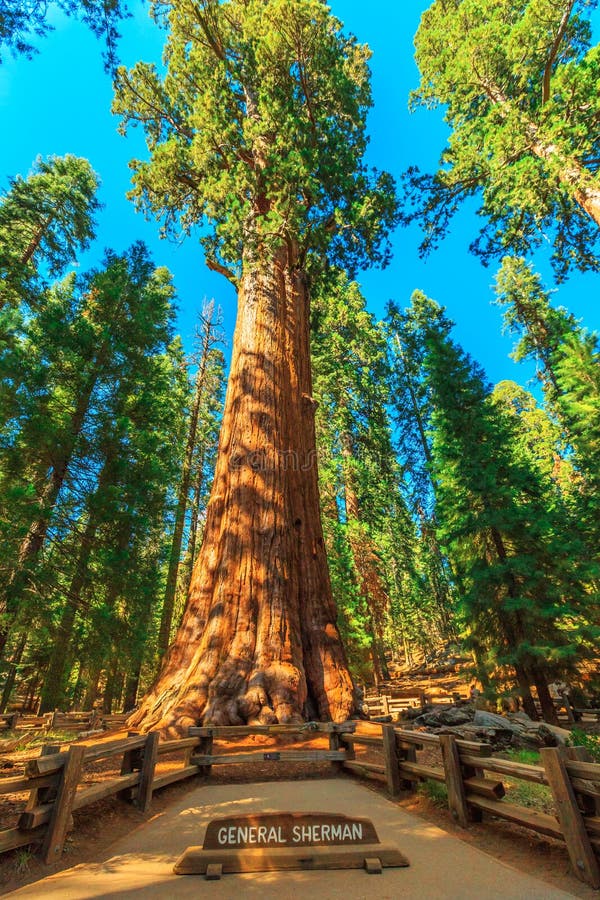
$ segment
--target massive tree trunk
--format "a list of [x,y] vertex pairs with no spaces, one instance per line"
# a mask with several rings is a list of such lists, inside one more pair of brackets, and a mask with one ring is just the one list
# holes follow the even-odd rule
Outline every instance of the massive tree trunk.
[[305,716],[342,721],[354,708],[354,692],[336,622],[319,512],[314,421],[309,349],[308,292],[303,274],[281,250],[266,260],[245,266],[238,297],[238,316],[214,482],[208,507],[203,543],[195,566],[185,615],[156,682],[129,724],[174,735],[197,723],[230,724],[300,721]]

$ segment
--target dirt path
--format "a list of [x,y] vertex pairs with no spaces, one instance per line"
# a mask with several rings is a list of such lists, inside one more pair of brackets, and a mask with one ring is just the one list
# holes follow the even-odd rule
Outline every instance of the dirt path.
[[[417,817],[406,813],[395,804],[347,778],[331,778],[315,782],[266,782],[244,786],[207,784],[196,788],[153,819],[113,845],[109,857],[94,864],[83,864],[11,893],[12,897],[51,900],[87,900],[91,898],[191,898],[208,889],[215,898],[256,897],[286,900],[307,892],[316,898],[343,898],[347,900],[362,900],[375,894],[383,900],[401,897],[411,900],[452,900],[484,897],[488,900],[565,900],[573,895],[509,867]],[[375,881],[363,871],[281,872],[225,876],[221,881],[206,884],[201,876],[173,876],[172,866],[186,846],[201,844],[207,823],[213,818],[248,812],[283,810],[336,812],[371,818],[382,841],[394,843],[410,860],[410,868],[387,869]]]

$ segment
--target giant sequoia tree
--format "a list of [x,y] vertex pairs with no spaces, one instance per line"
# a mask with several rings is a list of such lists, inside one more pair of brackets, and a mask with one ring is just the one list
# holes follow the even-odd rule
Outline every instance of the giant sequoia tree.
[[380,244],[396,213],[391,179],[369,172],[364,164],[366,111],[370,103],[367,49],[344,35],[322,0],[173,0],[157,4],[169,23],[164,78],[151,65],[141,64],[118,74],[116,108],[128,123],[143,124],[151,160],[134,163],[134,193],[140,206],[164,220],[167,231],[205,224],[202,241],[208,264],[235,283],[238,293],[238,313],[215,479],[207,512],[203,544],[196,563],[183,622],[165,658],[162,671],[131,723],[177,733],[200,720],[216,724],[299,720],[306,715],[343,720],[353,709],[353,690],[337,626],[320,521],[315,450],[314,404],[310,374],[308,262],[327,259],[351,266],[386,258]]
[[600,160],[600,93],[600,47],[590,47],[591,35],[587,14],[596,0],[436,0],[424,14],[416,38],[416,59],[423,78],[412,101],[428,106],[444,104],[451,134],[437,173],[421,175],[415,168],[407,174],[413,208],[407,209],[406,220],[420,219],[426,235],[421,249],[428,250],[446,233],[451,218],[465,197],[480,197],[480,213],[488,220],[471,249],[486,260],[511,250],[522,254],[554,237],[554,260],[559,276],[573,266],[598,269],[598,256],[593,252],[600,222],[600,184],[597,173]]

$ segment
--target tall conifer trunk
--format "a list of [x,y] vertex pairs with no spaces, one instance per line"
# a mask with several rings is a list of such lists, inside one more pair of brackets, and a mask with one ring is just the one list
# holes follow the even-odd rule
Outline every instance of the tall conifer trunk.
[[6,619],[0,627],[0,657],[3,656],[12,625],[17,614],[24,594],[30,585],[32,570],[43,547],[57,502],[68,472],[90,403],[93,391],[98,379],[100,362],[104,353],[104,346],[85,382],[71,417],[63,446],[57,449],[51,463],[51,470],[37,502],[36,513],[20,546],[16,563],[0,596],[0,609]]
[[165,592],[157,645],[158,656],[162,657],[168,649],[174,610],[184,528],[189,499],[189,493],[193,462],[197,441],[198,421],[201,403],[206,387],[206,373],[210,349],[214,339],[214,324],[212,320],[212,309],[207,308],[205,317],[203,313],[203,329],[200,360],[196,377],[186,445],[178,492],[177,503]]
[[246,259],[238,297],[238,313],[215,478],[208,507],[203,543],[195,566],[185,615],[156,683],[129,724],[176,734],[197,723],[232,724],[300,721],[305,716],[342,721],[354,710],[353,688],[337,626],[319,513],[314,420],[309,351],[308,292],[304,275],[282,249],[266,259],[251,263]]

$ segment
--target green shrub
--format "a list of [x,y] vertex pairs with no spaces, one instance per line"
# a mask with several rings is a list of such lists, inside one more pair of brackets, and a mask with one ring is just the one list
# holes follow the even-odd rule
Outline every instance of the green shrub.
[[441,807],[447,807],[448,803],[448,797],[446,785],[432,780],[427,780],[418,785],[417,791],[423,794],[435,805]]
[[568,746],[575,747],[583,747],[588,751],[595,762],[600,762],[600,736],[596,735],[588,734],[579,729],[573,729],[567,741]]

